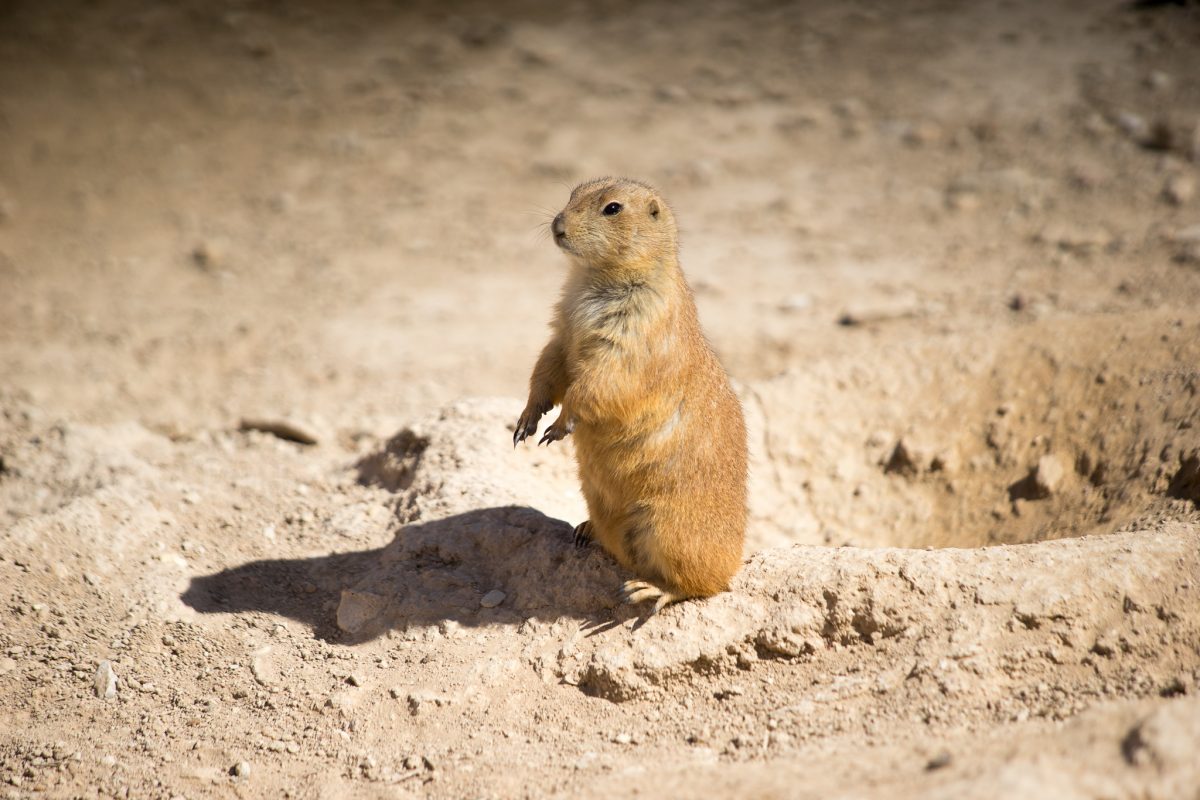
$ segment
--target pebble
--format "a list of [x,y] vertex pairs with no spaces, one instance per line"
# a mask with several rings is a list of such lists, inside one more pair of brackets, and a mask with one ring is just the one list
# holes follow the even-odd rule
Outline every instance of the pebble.
[[361,676],[352,673],[346,678],[346,682],[350,685],[356,687],[362,687],[365,682]]
[[258,684],[264,686],[270,686],[278,681],[279,674],[272,660],[268,657],[272,649],[268,646],[261,648],[255,652],[250,665],[252,675]]
[[415,716],[432,707],[441,707],[449,705],[454,701],[451,697],[437,694],[431,691],[418,689],[409,692],[406,697],[410,713]]
[[1039,495],[1046,497],[1054,495],[1061,486],[1065,473],[1061,458],[1054,454],[1047,454],[1040,458],[1035,468],[1034,475],[1034,481]]
[[100,663],[95,673],[94,680],[94,689],[97,696],[106,699],[111,699],[116,697],[117,691],[117,676],[112,666],[110,661],[106,660]]
[[1122,111],[1116,115],[1115,122],[1118,127],[1131,138],[1136,141],[1140,141],[1148,136],[1150,128],[1144,117],[1131,112]]
[[632,743],[632,736],[628,733],[618,733],[613,739],[613,742],[622,745],[627,745]]
[[498,589],[493,589],[485,594],[480,601],[480,606],[484,608],[493,608],[500,605],[506,598],[506,593]]
[[1147,77],[1145,82],[1147,87],[1155,91],[1162,91],[1171,87],[1172,83],[1172,79],[1170,75],[1162,71],[1154,70]]
[[230,773],[235,776],[241,778],[245,778],[249,776],[251,772],[251,766],[249,762],[245,761],[240,761],[231,768]]
[[1176,246],[1175,261],[1184,264],[1200,264],[1200,225],[1194,225],[1177,232],[1172,238],[1172,242]]
[[291,419],[281,418],[242,418],[238,428],[243,431],[258,431],[268,433],[282,439],[306,445],[316,445],[319,441],[319,436],[314,430],[301,423]]
[[336,614],[336,624],[342,630],[349,633],[357,633],[363,630],[378,617],[387,605],[387,597],[368,592],[360,592],[346,589],[342,591]]
[[1056,245],[1060,250],[1081,253],[1093,252],[1104,248],[1112,243],[1112,236],[1106,231],[1098,227],[1088,228],[1078,227],[1063,223],[1049,223],[1037,236],[1037,240],[1050,244]]
[[804,311],[813,306],[813,300],[812,296],[806,293],[798,293],[786,297],[778,306],[779,310],[786,313],[795,313]]
[[213,270],[220,266],[224,259],[220,249],[208,242],[201,242],[194,247],[191,253],[191,259],[194,265],[199,268],[206,271]]
[[926,767],[926,771],[934,771],[946,767],[952,762],[953,758],[949,751],[942,750],[927,762]]
[[1195,197],[1197,190],[1197,183],[1195,177],[1188,173],[1181,173],[1170,176],[1165,182],[1162,194],[1164,200],[1173,205],[1180,206],[1187,204]]

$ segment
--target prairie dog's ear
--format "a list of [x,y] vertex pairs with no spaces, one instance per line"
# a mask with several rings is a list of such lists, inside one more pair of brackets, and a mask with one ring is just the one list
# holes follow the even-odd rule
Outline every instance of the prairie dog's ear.
[[657,199],[651,198],[648,209],[650,216],[656,219],[660,216],[660,205]]

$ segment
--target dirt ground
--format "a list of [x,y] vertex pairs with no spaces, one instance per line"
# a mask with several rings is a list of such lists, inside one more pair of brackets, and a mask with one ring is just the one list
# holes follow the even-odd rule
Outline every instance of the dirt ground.
[[[1200,798],[1200,71],[1200,8],[1195,3],[1041,2],[639,3],[149,2],[0,3],[0,797],[427,797]],[[736,382],[752,432],[751,519],[745,565],[730,592],[646,620],[615,600],[622,573],[600,551],[574,549],[570,529],[584,517],[569,443],[512,449],[511,434],[565,269],[545,230],[575,182],[610,173],[650,180],[672,201],[703,325]]]

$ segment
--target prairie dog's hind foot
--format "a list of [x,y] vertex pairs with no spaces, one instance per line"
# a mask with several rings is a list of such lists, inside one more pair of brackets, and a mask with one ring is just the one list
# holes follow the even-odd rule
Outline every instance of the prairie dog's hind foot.
[[621,592],[625,602],[632,605],[637,604],[651,600],[655,600],[654,608],[650,613],[651,616],[658,613],[668,606],[689,598],[683,595],[679,595],[668,592],[650,583],[640,580],[630,580],[623,583]]
[[576,548],[582,549],[590,546],[594,539],[591,520],[586,520],[574,528],[574,544]]

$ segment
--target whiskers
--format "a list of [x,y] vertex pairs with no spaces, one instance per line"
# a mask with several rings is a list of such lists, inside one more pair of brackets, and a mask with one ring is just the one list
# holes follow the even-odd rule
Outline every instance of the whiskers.
[[539,243],[552,240],[552,234],[551,227],[557,212],[550,210],[540,206],[536,207],[525,212],[539,218],[539,222],[532,228],[531,234],[535,239]]

